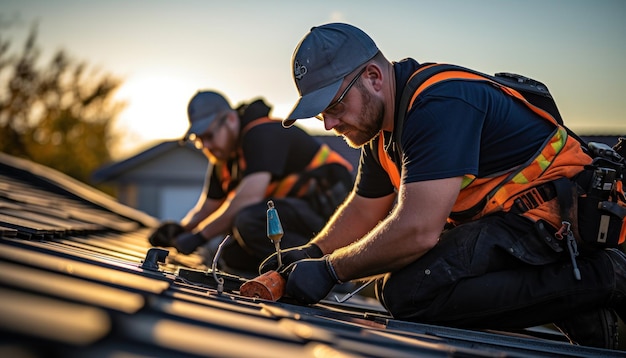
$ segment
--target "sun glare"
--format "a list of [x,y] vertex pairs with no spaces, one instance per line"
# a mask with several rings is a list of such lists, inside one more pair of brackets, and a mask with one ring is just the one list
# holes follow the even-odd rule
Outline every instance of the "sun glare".
[[176,139],[183,136],[187,127],[186,107],[189,99],[195,90],[192,84],[187,84],[181,79],[175,77],[162,75],[141,75],[128,78],[116,95],[117,99],[126,101],[128,104],[126,108],[120,115],[115,125],[116,132],[125,139],[120,143],[127,143],[124,148],[117,148],[116,152],[125,153],[136,150],[132,145],[147,142]]

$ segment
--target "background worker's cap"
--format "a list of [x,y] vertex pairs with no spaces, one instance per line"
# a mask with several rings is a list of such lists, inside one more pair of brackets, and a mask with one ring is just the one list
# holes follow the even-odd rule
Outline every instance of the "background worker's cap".
[[188,139],[191,134],[199,135],[203,133],[215,119],[220,112],[231,109],[231,106],[224,96],[216,92],[210,91],[199,91],[192,98],[189,103],[187,109],[190,126],[184,138]]
[[343,23],[331,23],[317,27],[313,27],[297,46],[292,57],[292,67],[294,80],[299,93],[300,98],[290,113],[283,121],[283,127],[289,127],[298,119],[314,117],[323,111],[329,104],[338,91],[345,77],[360,66],[375,56],[379,50],[373,40],[361,30],[351,25]]

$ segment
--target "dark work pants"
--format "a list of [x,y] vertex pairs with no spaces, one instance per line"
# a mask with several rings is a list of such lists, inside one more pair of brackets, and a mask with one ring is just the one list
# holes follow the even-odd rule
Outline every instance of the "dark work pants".
[[380,300],[395,318],[417,322],[468,328],[512,329],[529,327],[561,320],[575,313],[606,305],[615,283],[612,265],[603,250],[590,250],[578,256],[577,263],[581,273],[582,281],[575,280],[572,263],[567,252],[556,253],[537,236],[533,223],[512,213],[487,217],[475,222],[461,225],[444,233],[437,245],[420,259],[400,270],[387,275],[377,288]]
[[[234,221],[233,234],[235,241],[224,247],[222,257],[227,266],[236,269],[257,272],[259,264],[276,250],[274,244],[267,236],[267,203],[268,199],[240,210]],[[272,199],[284,232],[280,245],[281,249],[289,248],[306,244],[311,239],[322,229],[325,223],[325,219],[315,212],[306,201],[296,198]]]

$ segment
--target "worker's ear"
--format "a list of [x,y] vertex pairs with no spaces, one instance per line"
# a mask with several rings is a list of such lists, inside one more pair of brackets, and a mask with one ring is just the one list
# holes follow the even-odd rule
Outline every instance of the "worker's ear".
[[239,126],[239,117],[236,111],[229,111],[227,114],[226,121],[226,125],[230,128],[234,128]]
[[376,91],[381,91],[383,84],[383,70],[379,65],[373,62],[366,66],[366,69],[364,74],[367,84],[372,87]]

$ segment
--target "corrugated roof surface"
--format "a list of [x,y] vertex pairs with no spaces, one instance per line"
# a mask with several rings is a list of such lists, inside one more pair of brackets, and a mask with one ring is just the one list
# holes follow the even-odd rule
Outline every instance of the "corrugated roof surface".
[[215,273],[226,280],[223,292],[218,292],[213,275],[196,255],[185,256],[149,247],[146,238],[156,221],[142,213],[116,203],[110,198],[47,168],[0,154],[0,357],[382,357],[561,357],[624,356],[621,352],[575,346],[561,341],[562,336],[538,329],[507,333],[463,330],[398,321],[393,319],[365,297],[358,297],[341,304],[328,299],[314,306],[301,306],[287,300],[272,302],[242,297],[237,292],[243,279],[224,273]]

